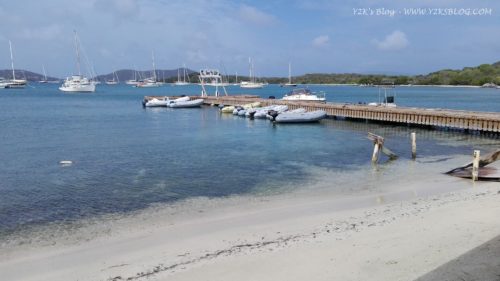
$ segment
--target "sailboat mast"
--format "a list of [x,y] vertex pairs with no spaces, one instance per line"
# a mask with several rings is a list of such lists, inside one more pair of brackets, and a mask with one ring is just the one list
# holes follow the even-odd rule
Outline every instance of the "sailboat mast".
[[75,30],[74,33],[74,41],[76,54],[78,75],[81,76],[80,58],[80,54],[77,34]]
[[44,67],[44,65],[42,65],[44,76],[44,81],[47,81],[47,78],[46,71]]
[[183,82],[186,83],[186,66],[187,65],[183,64]]
[[14,65],[13,54],[11,41],[9,40],[10,53],[11,61],[12,72],[13,80],[15,80],[15,74]]
[[291,62],[289,62],[289,84],[291,84]]
[[152,60],[153,72],[153,76],[155,83],[157,80],[156,73],[155,64],[154,55],[154,51],[152,51]]
[[249,58],[249,78],[250,82],[253,82],[253,73],[252,75],[253,67],[253,63],[250,57]]

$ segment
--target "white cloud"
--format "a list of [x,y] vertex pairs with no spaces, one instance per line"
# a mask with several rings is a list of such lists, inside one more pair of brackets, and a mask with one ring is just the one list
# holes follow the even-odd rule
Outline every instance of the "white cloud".
[[330,39],[328,35],[320,35],[312,40],[312,45],[315,47],[324,47],[328,45],[329,45]]
[[395,30],[395,31],[385,37],[384,40],[380,41],[376,39],[375,38],[372,42],[376,45],[378,49],[383,50],[400,50],[406,48],[409,44],[409,42],[407,38],[405,33],[398,30]]
[[239,16],[241,19],[250,23],[261,25],[269,25],[273,24],[277,21],[275,17],[272,15],[266,13],[254,7],[243,4],[240,7],[239,12]]

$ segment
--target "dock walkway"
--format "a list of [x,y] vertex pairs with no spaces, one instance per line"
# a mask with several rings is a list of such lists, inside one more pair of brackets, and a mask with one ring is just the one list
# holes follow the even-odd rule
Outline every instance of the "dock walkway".
[[329,117],[336,117],[387,122],[421,125],[437,126],[440,127],[489,132],[500,132],[500,113],[492,112],[479,112],[458,110],[442,109],[433,109],[402,107],[371,106],[354,104],[326,103],[287,101],[276,99],[265,99],[255,96],[243,95],[241,96],[222,96],[218,97],[212,96],[200,97],[204,99],[204,104],[215,105],[240,105],[253,102],[261,102],[262,106],[273,105],[287,105],[289,109],[304,108],[309,111],[320,110],[326,111]]

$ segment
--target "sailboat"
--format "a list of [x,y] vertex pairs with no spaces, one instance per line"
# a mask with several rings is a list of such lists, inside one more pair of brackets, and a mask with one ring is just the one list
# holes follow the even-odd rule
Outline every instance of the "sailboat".
[[48,83],[46,72],[44,67],[42,64],[43,73],[44,77],[43,80],[40,80],[39,83]]
[[258,82],[256,82],[255,78],[253,75],[253,63],[250,57],[249,59],[249,66],[250,64],[249,71],[249,81],[243,81],[240,83],[240,87],[242,88],[257,89],[262,88],[264,87],[264,83]]
[[[176,82],[174,82],[174,85],[179,86],[189,85],[191,83],[187,81],[186,80],[186,74],[187,72],[185,64],[183,66],[183,78],[181,81],[180,76],[180,69],[178,69],[178,78]],[[189,77],[188,75],[188,79],[189,81]]]
[[236,71],[235,76],[235,84],[234,82],[233,86],[239,86],[240,84],[238,82],[238,74]]
[[15,75],[14,64],[13,54],[11,41],[9,39],[10,55],[11,59],[12,75],[12,79],[6,81],[5,88],[23,88],[26,86],[27,82],[27,80],[25,79],[16,79]]
[[136,68],[134,65],[134,79],[127,80],[125,83],[128,85],[136,85],[140,82],[139,81],[137,78],[137,70],[135,70]]
[[282,84],[282,86],[289,87],[295,87],[298,85],[294,83],[292,83],[291,74],[291,64],[289,61],[289,68],[288,83]]
[[67,77],[66,79],[59,89],[64,92],[95,92],[95,83],[82,75],[80,65],[80,59],[79,40],[76,31],[74,31],[74,36],[77,68],[78,72],[78,75],[72,75],[71,77]]
[[111,80],[107,80],[105,83],[108,85],[117,85],[119,83],[119,79],[115,71],[113,71],[113,78]]
[[152,72],[153,76],[149,78],[147,78],[140,82],[135,85],[135,87],[145,88],[146,87],[159,87],[160,85],[161,84],[157,82],[157,76],[155,67],[154,52],[152,52],[152,62],[153,70]]

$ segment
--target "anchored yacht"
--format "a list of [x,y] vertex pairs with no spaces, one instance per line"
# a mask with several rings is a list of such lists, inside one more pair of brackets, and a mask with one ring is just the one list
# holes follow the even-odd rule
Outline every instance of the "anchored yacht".
[[59,89],[64,92],[95,92],[95,82],[85,77],[81,74],[79,40],[76,31],[74,31],[75,48],[77,65],[78,75],[72,75],[71,77],[67,77],[66,79]]

